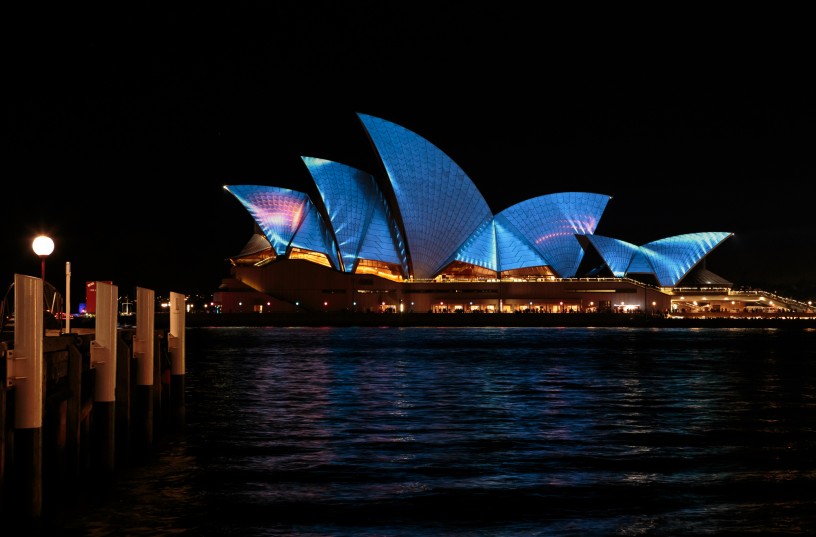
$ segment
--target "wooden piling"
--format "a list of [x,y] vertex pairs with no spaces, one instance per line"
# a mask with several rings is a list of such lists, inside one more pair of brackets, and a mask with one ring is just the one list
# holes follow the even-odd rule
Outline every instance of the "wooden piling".
[[113,480],[115,474],[116,466],[115,431],[116,410],[114,402],[96,401],[93,407],[92,428],[92,458],[94,475],[100,485],[104,486]]
[[80,457],[82,438],[82,404],[83,400],[82,379],[82,353],[76,346],[81,340],[77,337],[74,342],[68,346],[67,384],[69,393],[66,403],[66,443],[65,447],[66,473],[67,477],[72,478],[79,476],[82,465]]
[[[4,516],[5,497],[4,493],[6,488],[6,450],[7,436],[6,432],[8,427],[7,414],[7,389],[5,383],[5,375],[0,375],[0,381],[2,381],[2,386],[0,386],[0,518]],[[5,360],[4,354],[1,359]],[[1,367],[5,368],[5,363]]]
[[[162,389],[161,356],[161,338],[153,336],[153,361],[152,365],[153,373],[153,379],[151,387],[153,403],[152,407],[154,412],[158,409],[162,409]],[[160,412],[153,416],[153,432],[154,438],[161,433],[162,425],[161,413]]]
[[125,466],[131,458],[131,442],[132,438],[131,429],[131,380],[133,376],[132,368],[136,366],[132,353],[132,347],[133,333],[131,329],[125,332],[120,331],[117,349],[117,373],[115,393],[115,407],[116,411],[115,426],[115,445],[117,466]]
[[133,405],[134,409],[133,420],[134,425],[133,448],[133,456],[134,460],[141,461],[145,459],[152,450],[154,436],[153,431],[154,426],[153,419],[153,385],[138,385],[134,387],[134,394]]
[[185,426],[186,420],[185,391],[185,374],[171,375],[170,396],[170,406],[172,414],[172,422],[174,429],[181,429]]
[[27,524],[36,524],[42,515],[43,500],[42,461],[42,427],[32,427],[15,429],[14,447],[15,451],[14,461],[15,471],[12,481],[17,490],[13,495],[13,516],[18,517]]

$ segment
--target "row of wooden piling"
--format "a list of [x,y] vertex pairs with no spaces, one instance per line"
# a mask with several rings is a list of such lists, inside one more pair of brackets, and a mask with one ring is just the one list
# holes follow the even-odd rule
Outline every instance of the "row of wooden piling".
[[[98,319],[96,327],[54,332],[35,327],[43,335],[29,344],[17,333],[27,322],[19,317],[23,307],[18,307],[18,318],[13,341],[6,333],[0,343],[0,492],[0,528],[12,522],[15,527],[36,527],[80,496],[104,493],[119,469],[144,461],[153,451],[159,434],[182,430],[185,419],[185,396],[183,337],[183,295],[171,296],[180,310],[182,321],[168,330],[154,328],[152,312],[143,312],[133,328],[117,325],[115,308]],[[144,303],[150,304],[152,291],[137,289],[145,292]],[[28,318],[39,319],[42,313],[34,311]],[[33,386],[37,388],[35,397],[31,396]],[[30,283],[21,280],[21,289]]]
[[94,334],[68,334],[44,338],[45,381],[42,428],[15,428],[15,386],[0,388],[0,520],[15,518],[22,522],[36,520],[58,509],[63,495],[88,492],[85,487],[106,487],[120,468],[139,463],[152,453],[157,435],[182,430],[185,418],[184,375],[171,375],[166,331],[156,330],[155,353],[154,381],[152,385],[137,385],[132,343],[135,329],[122,328],[118,334],[116,398],[113,403],[95,401],[93,396],[96,373],[90,362],[90,345]]

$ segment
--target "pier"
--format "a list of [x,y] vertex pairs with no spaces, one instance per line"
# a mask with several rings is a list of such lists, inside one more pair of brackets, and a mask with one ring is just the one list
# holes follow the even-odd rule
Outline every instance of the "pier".
[[[185,417],[184,348],[184,296],[170,294],[176,305],[168,321],[169,327],[155,328],[153,311],[146,309],[138,315],[135,326],[124,326],[118,319],[116,286],[101,284],[95,326],[52,329],[44,327],[41,294],[42,280],[19,276],[14,285],[22,291],[16,300],[14,329],[0,331],[0,498],[0,524],[32,532],[83,497],[103,495],[121,469],[144,462],[153,454],[159,437],[183,430]],[[152,303],[152,290],[137,289],[145,303]]]

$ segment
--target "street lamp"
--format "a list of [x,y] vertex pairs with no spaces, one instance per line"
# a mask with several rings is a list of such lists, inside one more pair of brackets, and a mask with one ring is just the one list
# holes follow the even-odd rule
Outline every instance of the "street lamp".
[[44,283],[45,281],[45,258],[52,253],[54,249],[54,242],[49,236],[41,235],[34,239],[32,246],[35,254],[39,256],[41,260],[41,277]]

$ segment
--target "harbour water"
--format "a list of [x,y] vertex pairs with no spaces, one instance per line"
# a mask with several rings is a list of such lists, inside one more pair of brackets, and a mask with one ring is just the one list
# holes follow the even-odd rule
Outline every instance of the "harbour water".
[[187,328],[186,427],[163,441],[154,458],[122,472],[106,493],[79,501],[49,522],[49,535],[94,536],[227,535],[242,536],[512,536],[814,534],[816,527],[816,330],[744,328],[291,328]]

